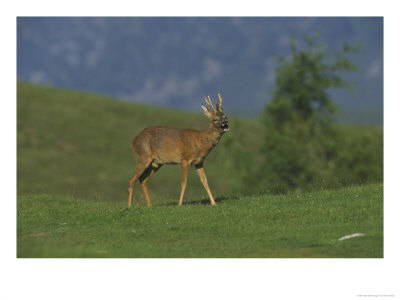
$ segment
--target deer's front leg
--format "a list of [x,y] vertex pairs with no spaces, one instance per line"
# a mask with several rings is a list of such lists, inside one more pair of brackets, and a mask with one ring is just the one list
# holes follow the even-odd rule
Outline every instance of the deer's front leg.
[[206,190],[211,202],[211,205],[216,206],[216,203],[213,197],[209,188],[206,176],[204,170],[203,165],[202,163],[195,166],[196,167],[196,171],[199,176],[202,183],[205,189]]
[[179,205],[182,205],[184,193],[186,188],[187,180],[187,175],[189,163],[186,161],[182,161],[182,176],[181,189],[181,193],[179,203]]

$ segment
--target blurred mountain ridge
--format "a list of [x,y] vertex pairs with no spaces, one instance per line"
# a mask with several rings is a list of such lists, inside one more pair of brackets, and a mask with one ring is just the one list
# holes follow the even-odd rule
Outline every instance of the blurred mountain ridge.
[[342,90],[332,91],[331,95],[344,111],[348,108],[382,112],[383,104],[383,18],[375,17],[253,17],[247,18],[215,17],[115,17],[111,18],[83,17],[17,17],[17,79],[26,81],[99,93],[119,98],[198,112],[200,103],[205,95],[210,95],[214,100],[218,91],[225,98],[224,107],[227,112],[247,116],[257,116],[270,98],[270,92],[274,84],[278,56],[290,54],[289,40],[291,35],[301,42],[303,34],[311,35],[317,31],[321,32],[321,41],[331,49],[340,49],[344,40],[352,44],[362,44],[362,51],[350,57],[360,68],[360,72],[343,76],[349,80],[356,80],[367,92],[357,91],[353,94]]

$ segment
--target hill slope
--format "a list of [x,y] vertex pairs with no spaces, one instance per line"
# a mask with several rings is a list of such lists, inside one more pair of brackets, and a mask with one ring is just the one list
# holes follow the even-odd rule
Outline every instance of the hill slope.
[[[208,120],[203,115],[137,104],[120,102],[110,98],[92,94],[33,85],[24,83],[18,83],[17,116],[17,186],[18,194],[46,193],[68,195],[92,199],[97,198],[118,201],[125,201],[127,197],[126,191],[129,180],[134,171],[135,161],[131,148],[131,141],[144,127],[151,125],[168,125],[183,128],[205,129],[208,125]],[[205,169],[211,189],[215,197],[225,192],[235,190],[239,176],[235,171],[232,160],[227,160],[226,154],[234,148],[250,145],[256,148],[258,124],[231,118],[231,131],[222,138],[220,143],[210,154],[205,163]],[[179,198],[181,173],[180,166],[164,166],[149,182],[149,193],[153,201]],[[194,169],[190,169],[185,199],[207,197]],[[138,185],[134,191],[134,201],[144,199]],[[240,135],[241,145],[233,142]]]
[[[209,122],[204,115],[163,108],[123,102],[93,94],[22,83],[18,83],[17,116],[17,190],[19,195],[43,193],[73,196],[90,199],[95,198],[126,202],[128,182],[134,171],[135,161],[131,148],[132,139],[145,127],[151,125],[168,125],[183,128],[205,129]],[[239,194],[252,195],[267,191],[262,180],[278,173],[265,174],[257,172],[259,164],[272,163],[271,159],[262,147],[266,139],[273,136],[273,132],[266,132],[266,128],[259,122],[242,119],[228,115],[231,131],[224,135],[220,142],[205,160],[205,169],[212,192],[215,197]],[[320,177],[324,180],[309,187],[315,189],[370,182],[381,182],[383,174],[383,128],[341,125],[336,128],[339,141],[330,141],[338,144],[338,160],[331,162],[332,170],[320,169]],[[149,182],[149,191],[152,201],[164,201],[179,198],[181,177],[180,165],[164,166]],[[194,169],[190,168],[187,188],[184,201],[208,198]],[[134,191],[134,201],[143,199],[139,184]]]

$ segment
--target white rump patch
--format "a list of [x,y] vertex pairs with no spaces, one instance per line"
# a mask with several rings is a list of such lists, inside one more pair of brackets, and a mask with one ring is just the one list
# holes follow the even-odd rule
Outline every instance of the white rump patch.
[[353,234],[344,236],[338,239],[340,241],[353,238],[361,236],[365,236],[365,234],[361,233],[355,233]]

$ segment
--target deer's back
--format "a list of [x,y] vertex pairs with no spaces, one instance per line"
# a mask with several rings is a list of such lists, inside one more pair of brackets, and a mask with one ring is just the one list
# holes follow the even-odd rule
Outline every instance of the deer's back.
[[201,154],[201,148],[200,132],[192,129],[182,129],[166,126],[151,126],[146,128],[135,137],[132,144],[136,156],[149,158],[156,163],[161,164],[181,163],[182,159],[193,160],[200,158]]

